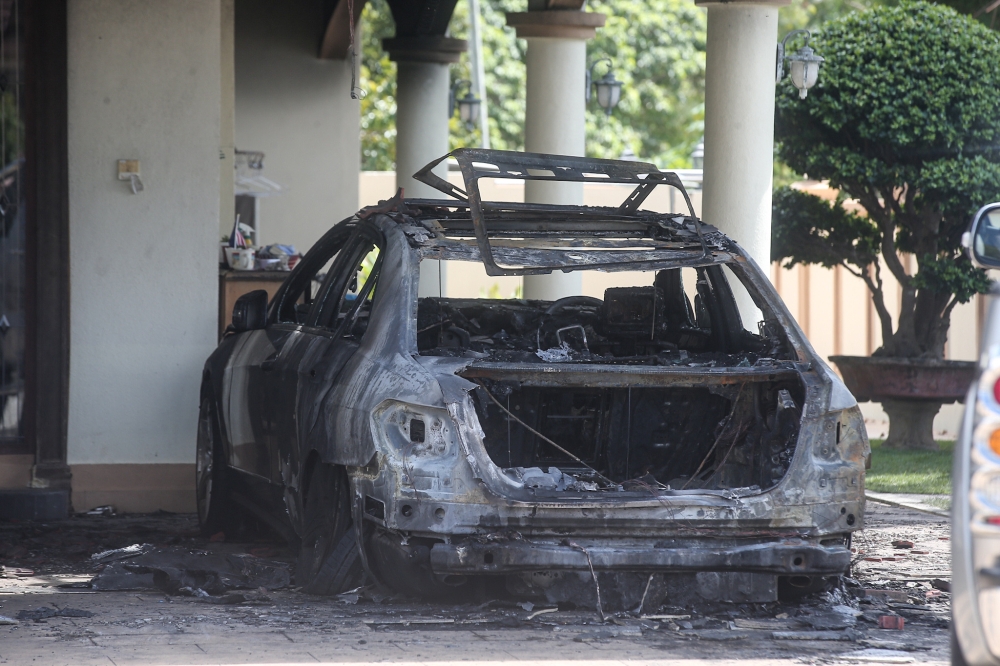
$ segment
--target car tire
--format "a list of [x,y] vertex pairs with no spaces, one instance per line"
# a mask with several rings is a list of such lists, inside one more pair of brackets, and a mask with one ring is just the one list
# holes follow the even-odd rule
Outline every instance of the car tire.
[[211,395],[206,393],[202,398],[200,407],[196,451],[196,497],[199,525],[202,533],[207,536],[226,531],[233,516],[233,508],[229,493],[227,467],[220,436],[214,401]]
[[952,666],[968,666],[958,640],[954,621],[952,621],[951,630],[951,647],[950,651],[951,655],[951,662]]
[[306,593],[320,595],[334,595],[361,585],[365,575],[359,551],[356,533],[351,518],[350,485],[344,468],[323,464],[316,464],[310,477],[304,502],[302,540],[296,570],[296,582]]

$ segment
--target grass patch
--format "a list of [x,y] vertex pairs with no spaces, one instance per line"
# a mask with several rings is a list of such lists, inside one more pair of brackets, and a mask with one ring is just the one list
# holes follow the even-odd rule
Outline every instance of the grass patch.
[[886,449],[882,447],[882,440],[871,440],[872,454],[872,468],[866,472],[866,489],[886,493],[951,494],[951,481],[953,441],[939,441],[940,451],[917,451]]

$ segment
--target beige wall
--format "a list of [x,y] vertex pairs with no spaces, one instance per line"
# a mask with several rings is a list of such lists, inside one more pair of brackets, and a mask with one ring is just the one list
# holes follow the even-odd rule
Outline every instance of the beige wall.
[[[68,7],[68,126],[71,310],[71,353],[68,439],[68,462],[72,465],[112,463],[185,463],[193,460],[201,366],[215,344],[217,230],[219,215],[220,75],[220,9],[219,0],[70,0]],[[145,191],[135,194],[115,176],[118,158],[139,158]]]
[[[350,66],[347,60],[318,60],[317,51],[323,28],[322,3],[275,2],[271,0],[237,0],[235,11],[235,144],[239,150],[257,150],[265,152],[263,175],[286,188],[282,194],[261,199],[261,243],[292,243],[303,253],[331,226],[357,210],[360,153],[359,102],[350,98]],[[226,220],[219,231],[228,235],[233,220]]]
[[[119,497],[122,509],[193,507],[189,491],[172,504],[150,500],[151,490],[174,464],[187,468],[193,460],[201,367],[216,343],[217,240],[220,212],[221,13],[219,0],[70,0],[68,7],[68,144],[71,305],[71,358],[67,447],[76,492],[95,469],[133,494]],[[136,194],[115,176],[118,158],[140,159],[144,190]],[[88,509],[88,500],[74,493],[76,509]],[[144,479],[128,471],[136,466],[149,469]]]

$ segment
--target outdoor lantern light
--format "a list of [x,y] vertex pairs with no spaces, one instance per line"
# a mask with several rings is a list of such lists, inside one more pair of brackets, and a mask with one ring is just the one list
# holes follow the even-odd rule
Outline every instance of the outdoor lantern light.
[[[610,58],[603,58],[593,63],[586,73],[586,91],[585,98],[588,103],[591,98],[591,88],[595,86],[597,93],[597,100],[600,107],[604,109],[607,116],[611,115],[612,111],[617,105],[621,96],[622,83],[616,79],[612,70],[613,62]],[[595,81],[593,77],[593,72],[597,65],[603,62],[608,62],[608,71],[602,78]]]
[[[777,48],[777,63],[776,82],[780,82],[784,75],[784,61],[788,60],[792,83],[799,92],[800,99],[806,98],[808,91],[817,81],[819,68],[824,59],[816,54],[808,45],[811,34],[808,30],[794,30],[786,35]],[[786,44],[791,37],[801,33],[805,34],[806,45],[793,54],[786,57],[785,52]]]
[[695,147],[690,156],[692,164],[692,168],[697,169],[703,169],[704,165],[704,142],[702,139]]
[[[471,82],[463,79],[458,79],[452,86],[449,96],[449,119],[454,115],[456,103],[458,107],[460,120],[465,126],[470,131],[474,129],[479,116],[481,100],[473,95]],[[466,93],[463,97],[459,98],[458,93],[464,85],[466,88]]]

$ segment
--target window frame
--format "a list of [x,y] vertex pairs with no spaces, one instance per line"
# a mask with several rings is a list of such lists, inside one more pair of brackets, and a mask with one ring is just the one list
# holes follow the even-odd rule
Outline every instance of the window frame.
[[[383,265],[386,252],[386,238],[373,224],[362,224],[357,227],[353,236],[343,248],[337,261],[331,269],[323,286],[314,304],[314,308],[309,319],[309,325],[322,330],[340,339],[347,337],[346,330],[348,322],[356,321],[361,307],[370,294],[372,299],[372,311],[377,306],[376,295],[371,293],[377,285]],[[346,318],[334,328],[330,325],[332,320],[340,314],[340,304],[346,294],[350,284],[357,272],[357,266],[371,250],[366,250],[362,255],[359,251],[362,246],[372,245],[379,249],[379,255],[366,282],[362,287],[356,305],[352,307]]]
[[[314,318],[316,305],[321,301],[329,275],[335,272],[342,252],[355,238],[358,226],[348,221],[344,221],[330,229],[302,258],[282,285],[272,301],[268,315],[268,325],[307,326]],[[289,292],[296,288],[301,280],[306,280],[306,285],[310,284],[315,276],[332,258],[333,263],[311,302],[309,311],[304,322],[281,320],[282,309],[288,302]],[[306,291],[304,286],[295,296],[295,301]],[[335,249],[327,255],[325,253],[331,246]],[[325,257],[317,266],[318,257]]]

